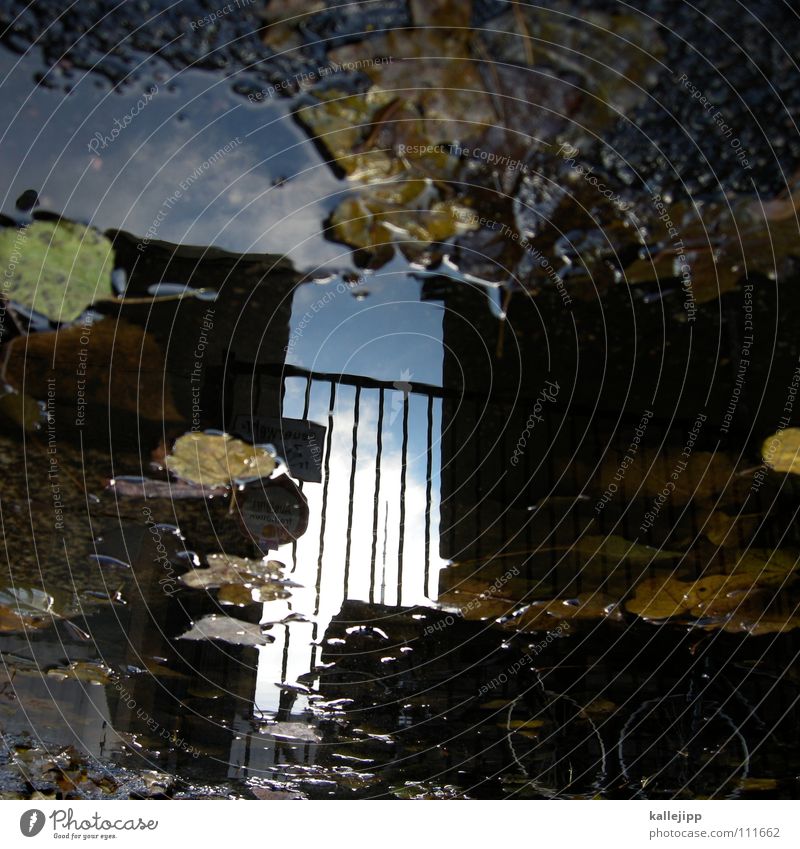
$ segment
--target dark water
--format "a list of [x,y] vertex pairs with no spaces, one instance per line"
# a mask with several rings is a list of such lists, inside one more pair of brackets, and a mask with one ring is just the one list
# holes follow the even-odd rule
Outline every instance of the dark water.
[[[0,52],[5,116],[1,167],[4,225],[61,217],[95,227],[114,240],[114,267],[126,271],[128,304],[97,303],[83,343],[64,337],[48,350],[6,328],[13,351],[6,377],[33,402],[52,403],[38,431],[22,430],[19,414],[4,414],[0,445],[4,547],[0,604],[27,614],[25,628],[0,622],[0,776],[4,795],[262,795],[269,791],[324,798],[792,797],[797,791],[797,596],[789,576],[742,593],[753,607],[642,617],[630,601],[644,581],[765,572],[772,556],[798,560],[797,478],[761,467],[762,442],[779,428],[798,361],[796,271],[789,263],[779,274],[757,273],[720,297],[684,309],[679,285],[607,286],[595,275],[588,297],[546,286],[526,291],[477,274],[476,248],[447,242],[432,262],[398,253],[382,264],[331,238],[330,216],[353,188],[293,114],[298,96],[253,104],[245,96],[309,65],[309,51],[244,70],[255,24],[247,16],[221,24],[219,52],[194,42],[155,58],[147,26],[117,55],[106,53],[125,27],[116,17],[63,59],[80,16],[29,51],[30,34],[43,24],[30,12]],[[231,432],[250,441],[272,441],[275,420],[313,422],[317,436],[291,468],[308,510],[296,539],[274,547],[243,521],[259,490],[198,499],[130,494],[131,479],[169,480],[152,458],[189,429]],[[178,578],[216,553],[283,562],[283,597],[261,600],[185,587]],[[719,193],[752,190],[772,199],[797,167],[790,135],[772,149],[749,124],[737,123],[760,164],[744,188],[735,162],[716,181]],[[705,185],[707,168],[690,157],[666,168],[621,120],[608,136],[642,178],[667,193],[691,173],[694,188]],[[264,646],[177,639],[210,614],[263,625]],[[324,12],[310,31],[338,45],[361,31],[349,12]],[[152,285],[165,282],[215,290],[217,298],[146,302]],[[214,7],[191,3],[161,20],[165,30],[203,17]],[[532,181],[509,192],[544,214],[548,193]],[[370,11],[392,29],[407,24],[405,5],[385,3]],[[113,139],[109,133],[154,84],[159,91]],[[755,90],[744,99],[769,114],[794,115]],[[77,389],[86,347],[91,393],[84,407]],[[473,26],[501,13],[503,4],[475,4]],[[743,382],[740,350],[751,333],[756,337]],[[481,174],[465,194],[479,205],[487,190]],[[39,193],[29,213],[16,201],[28,189]],[[604,172],[624,192],[626,176],[610,166]],[[487,247],[478,260],[509,272]],[[662,127],[664,148],[678,145],[672,127]],[[711,530],[730,517],[743,517],[722,535]],[[498,202],[494,216],[512,222],[514,211]],[[783,67],[766,45],[758,61]],[[595,249],[573,232],[576,251]]]

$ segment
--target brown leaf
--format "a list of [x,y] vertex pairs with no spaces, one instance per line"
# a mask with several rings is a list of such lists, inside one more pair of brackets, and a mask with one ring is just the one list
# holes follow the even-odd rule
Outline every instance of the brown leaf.
[[49,627],[52,623],[52,619],[28,616],[23,615],[9,608],[4,605],[0,605],[0,633],[7,633],[22,632],[28,630],[37,630]]
[[97,321],[89,327],[78,325],[16,338],[10,343],[11,351],[6,374],[12,385],[21,390],[24,381],[25,393],[41,400],[48,399],[48,378],[54,378],[55,403],[71,409],[70,419],[78,417],[83,409],[78,402],[133,413],[142,418],[157,421],[180,421],[182,417],[175,407],[168,380],[164,373],[164,357],[156,341],[140,327],[106,318]]

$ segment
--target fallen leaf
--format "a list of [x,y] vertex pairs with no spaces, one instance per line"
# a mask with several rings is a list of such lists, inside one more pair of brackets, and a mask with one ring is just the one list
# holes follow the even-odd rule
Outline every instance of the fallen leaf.
[[533,602],[519,613],[504,620],[499,624],[507,630],[526,632],[533,631],[554,631],[562,621],[599,620],[622,621],[622,616],[619,606],[619,600],[603,593],[587,592],[573,598]]
[[514,703],[514,699],[495,699],[481,704],[479,707],[486,710],[497,710],[507,708]]
[[0,419],[23,428],[26,432],[31,433],[41,429],[43,414],[42,406],[36,400],[25,394],[14,391],[9,391],[0,396]]
[[180,581],[189,588],[208,589],[220,587],[224,585],[256,583],[260,581],[271,581],[280,578],[285,565],[278,560],[244,558],[218,553],[207,555],[208,568],[193,569],[180,576]]
[[159,498],[168,499],[172,501],[205,499],[230,494],[227,485],[209,489],[197,484],[172,481],[164,481],[140,477],[132,477],[120,476],[109,481],[108,488],[113,490],[118,496],[151,500]]
[[2,604],[0,604],[0,633],[9,633],[22,632],[26,630],[36,630],[46,628],[52,624],[52,620],[49,620],[38,617],[23,616]]
[[597,698],[582,708],[580,712],[582,716],[592,717],[595,716],[606,716],[614,713],[618,708],[615,703],[607,699],[601,698]]
[[361,140],[369,131],[375,117],[398,99],[395,94],[373,88],[365,93],[352,95],[340,90],[330,89],[315,94],[317,102],[297,110],[296,117],[306,128],[329,152],[334,161],[351,179],[367,183],[385,179],[401,172],[403,168],[399,160],[385,151],[358,151]]
[[[679,449],[669,449],[658,452],[643,451],[638,455],[635,462],[628,465],[616,496],[627,501],[635,499],[656,499],[662,494],[668,481],[675,487],[669,491],[669,502],[679,505],[715,498],[730,486],[735,471],[731,460],[720,452],[694,451],[687,462]],[[596,483],[597,494],[607,491],[618,473],[623,456],[610,453],[602,461]],[[677,481],[670,476],[677,473]]]
[[709,516],[702,531],[708,539],[717,546],[737,546],[744,540],[750,538],[760,519],[759,515],[746,515],[732,516],[722,511],[713,511]]
[[[689,270],[691,285],[689,292],[698,304],[711,301],[735,289],[739,280],[754,272],[771,274],[797,252],[797,214],[800,209],[800,187],[765,202],[761,197],[747,195],[703,204],[701,216],[693,202],[676,204],[668,209],[667,217],[674,222],[685,222],[681,228],[681,249],[674,247],[668,235],[650,240],[657,246],[624,269],[625,278],[629,284],[682,279],[680,265],[685,262]],[[645,225],[655,233],[666,225],[654,218]]]
[[103,685],[111,683],[113,676],[113,671],[106,665],[98,662],[84,661],[75,661],[64,667],[53,667],[46,672],[48,676],[64,680],[70,678],[86,683]]
[[703,626],[705,630],[712,630],[721,629],[728,633],[740,634],[744,633],[753,636],[784,633],[800,627],[800,615],[796,612],[799,608],[796,604],[794,613],[780,613],[761,610],[738,610],[733,613],[724,621],[717,623],[708,623]]
[[6,607],[19,616],[28,617],[48,617],[57,616],[53,609],[54,599],[50,594],[36,588],[13,587],[0,590],[0,604]]
[[[69,418],[83,418],[88,404],[132,413],[144,419],[159,421],[179,421],[183,418],[176,408],[164,371],[165,365],[164,356],[157,342],[140,327],[105,317],[94,322],[16,338],[10,344],[10,356],[6,373],[11,384],[20,389],[24,386],[27,394],[40,399],[53,398],[55,404],[70,409]],[[55,384],[47,383],[55,377]]]
[[[523,5],[507,10],[492,21],[492,25],[480,31],[478,36],[494,60],[540,68],[546,73],[552,89],[570,86],[577,113],[573,127],[566,128],[568,136],[576,141],[587,137],[587,131],[598,133],[643,101],[665,50],[656,21],[615,9],[608,11],[594,8],[583,10],[579,18],[574,17],[572,6],[556,3],[554,8]],[[519,33],[520,37],[509,37],[507,33]]]
[[762,457],[765,463],[776,471],[787,473],[800,474],[800,428],[787,428],[767,438],[762,445]]
[[740,789],[747,791],[766,791],[775,789],[778,783],[776,778],[756,778],[748,777],[740,780],[739,785]]
[[491,593],[488,589],[490,584],[479,579],[467,579],[459,580],[457,586],[440,592],[438,600],[440,604],[448,608],[454,608],[459,612],[460,616],[469,621],[478,621],[488,619],[498,619],[511,613],[521,605],[516,597],[524,597],[524,588],[510,595],[506,592]]
[[619,536],[613,535],[603,536],[585,535],[566,549],[592,557],[596,556],[603,557],[618,563],[628,561],[636,565],[646,565],[656,561],[681,557],[683,553],[665,549],[657,548],[630,542]]
[[289,588],[296,586],[293,582],[283,578],[284,564],[276,560],[240,558],[222,554],[212,554],[207,557],[208,568],[193,569],[179,577],[180,582],[192,589],[211,589],[218,588],[217,598],[220,603],[240,606],[287,598],[291,595]]
[[262,800],[298,800],[306,798],[300,793],[295,791],[281,790],[273,790],[268,788],[256,786],[251,786],[251,791],[256,798]]
[[265,447],[251,445],[226,434],[219,434],[190,432],[178,438],[165,462],[167,469],[178,479],[198,484],[210,489],[238,481],[269,477],[276,466],[274,455]]
[[153,658],[142,658],[143,668],[136,668],[132,670],[141,673],[147,673],[160,679],[184,681],[190,677],[184,673],[180,672],[165,665],[164,662]]
[[648,620],[661,620],[688,612],[694,604],[689,595],[692,589],[692,584],[670,578],[654,577],[643,580],[637,585],[634,597],[627,602],[626,606],[627,610]]
[[510,730],[523,729],[530,729],[541,728],[547,724],[546,720],[536,719],[519,719],[515,720],[509,720],[498,727],[506,728]]
[[760,590],[781,588],[796,578],[797,558],[786,552],[753,550],[740,556],[734,569],[728,574],[705,575],[695,580],[683,580],[673,577],[650,577],[639,583],[632,598],[626,604],[627,610],[647,620],[656,621],[682,615],[690,615],[694,617],[724,617],[737,611]]
[[73,222],[59,221],[35,221],[21,229],[7,228],[0,230],[0,262],[7,270],[3,291],[9,299],[54,321],[73,322],[98,298],[109,298],[112,294],[110,283],[114,260],[111,242],[97,231]]
[[265,25],[261,36],[264,43],[273,49],[277,54],[303,45],[303,40],[298,32],[298,26],[302,24],[306,25],[312,17],[313,13],[326,8],[325,0],[284,0],[279,6],[272,4],[266,4],[260,11]]
[[260,625],[247,622],[216,614],[210,614],[195,622],[191,629],[178,637],[180,639],[196,641],[201,640],[218,640],[235,645],[250,646],[264,646],[274,641],[274,637],[263,634]]
[[442,242],[453,236],[475,229],[468,208],[454,202],[438,201],[431,203],[430,192],[416,181],[409,181],[401,185],[417,194],[406,200],[398,200],[398,190],[385,186],[371,186],[342,201],[331,217],[332,233],[337,239],[351,246],[375,252],[396,242],[406,257],[413,262],[432,242]]
[[254,603],[253,594],[253,590],[241,584],[231,584],[220,587],[217,594],[217,599],[220,604],[240,607],[244,607]]
[[276,723],[260,727],[260,733],[275,737],[279,739],[295,740],[309,742],[320,742],[322,737],[317,728],[314,726],[298,722],[276,722]]
[[[441,573],[439,603],[447,607],[457,609],[463,618],[469,620],[503,619],[502,627],[521,630],[546,630],[567,619],[622,619],[619,604],[629,588],[625,565],[641,566],[682,557],[682,552],[656,548],[630,542],[619,536],[585,535],[575,542],[557,546],[543,546],[535,551],[505,552],[487,564],[464,562],[452,565]],[[557,596],[538,601],[543,592],[543,582],[521,578],[520,567],[534,556],[548,558],[553,551],[564,551],[568,553],[560,564],[559,586],[553,591],[548,580],[548,593]],[[543,561],[542,568],[549,568]]]
[[469,45],[471,34],[468,28],[433,28],[412,30],[397,29],[363,42],[334,49],[330,54],[335,61],[343,63],[392,57],[392,61],[370,63],[363,70],[378,88],[401,98],[426,118],[425,136],[428,143],[471,139],[498,121],[498,112],[490,94],[486,89],[480,68]]

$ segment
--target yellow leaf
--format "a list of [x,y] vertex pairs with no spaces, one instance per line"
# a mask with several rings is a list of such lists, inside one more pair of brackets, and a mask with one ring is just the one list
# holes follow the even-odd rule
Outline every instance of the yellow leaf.
[[745,778],[740,780],[739,785],[742,790],[749,791],[761,791],[772,790],[777,787],[777,780],[773,778]]
[[734,569],[728,574],[705,575],[693,581],[669,577],[650,577],[639,583],[632,598],[626,604],[627,610],[648,620],[661,620],[686,614],[696,617],[718,617],[720,621],[707,623],[709,627],[724,627],[728,630],[764,633],[796,627],[788,616],[766,617],[763,624],[755,621],[764,613],[763,608],[752,606],[764,591],[770,590],[772,594],[796,578],[797,559],[793,554],[779,551],[753,550],[739,558]]
[[244,607],[253,603],[253,594],[252,590],[241,584],[231,584],[220,587],[217,596],[218,603],[240,607]]
[[762,445],[762,458],[767,465],[779,472],[800,474],[800,428],[787,428],[767,438]]
[[705,524],[703,531],[706,537],[717,546],[733,546],[739,544],[742,538],[748,538],[756,526],[760,517],[756,515],[746,515],[732,516],[722,511],[713,511],[709,516]]
[[591,620],[608,619],[618,621],[622,618],[616,599],[603,593],[588,592],[571,599],[558,599],[534,602],[520,614],[502,622],[502,628],[519,631],[544,631],[555,630],[565,620]]
[[234,481],[269,477],[276,465],[274,455],[264,447],[251,445],[226,434],[215,434],[190,432],[178,438],[166,460],[166,468],[179,479],[204,486],[209,489],[230,484]]

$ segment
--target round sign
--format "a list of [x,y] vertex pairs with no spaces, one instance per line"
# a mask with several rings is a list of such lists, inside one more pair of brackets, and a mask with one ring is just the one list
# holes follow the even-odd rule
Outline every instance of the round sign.
[[295,541],[304,534],[308,526],[309,510],[307,501],[295,483],[286,474],[274,479],[261,479],[246,486],[243,491],[237,494],[240,518],[244,534],[261,546],[272,549],[284,544]]

